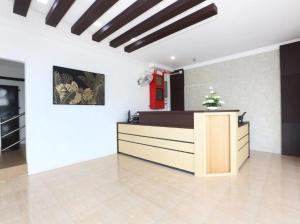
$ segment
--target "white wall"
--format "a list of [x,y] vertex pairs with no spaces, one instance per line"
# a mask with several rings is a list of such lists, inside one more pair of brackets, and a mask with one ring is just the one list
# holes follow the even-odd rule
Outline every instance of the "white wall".
[[280,73],[279,50],[270,52],[256,55],[205,66],[190,69],[185,71],[185,110],[192,110],[203,109],[201,104],[208,93],[209,86],[213,86],[218,93],[222,96],[225,102],[224,109],[239,109],[243,112],[247,112],[245,119],[251,121],[251,149],[276,153],[281,153],[281,127],[280,96]]
[[[61,25],[55,29],[44,25],[45,17],[31,11],[26,19],[12,13],[12,3],[2,1],[0,9],[0,24],[1,28],[0,43],[0,57],[25,63],[25,70],[27,142],[27,153],[29,173],[35,173],[111,154],[116,153],[116,122],[126,119],[128,109],[134,110],[147,110],[149,105],[148,98],[148,88],[141,88],[137,86],[137,79],[145,69],[146,65],[129,58],[126,54],[116,53],[103,47],[95,42],[70,34],[68,26]],[[52,76],[52,69],[53,65],[100,73],[104,73],[106,83],[105,106],[75,106],[53,105]]]

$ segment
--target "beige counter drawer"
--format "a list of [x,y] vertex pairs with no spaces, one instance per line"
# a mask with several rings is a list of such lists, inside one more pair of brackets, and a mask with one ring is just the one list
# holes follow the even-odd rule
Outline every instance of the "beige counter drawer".
[[248,124],[246,124],[238,128],[238,139],[240,139],[246,135],[250,133],[248,133],[249,131],[249,130],[248,126],[249,128]]
[[247,135],[245,136],[239,140],[238,139],[238,144],[237,149],[240,150],[241,150],[242,147],[249,142],[249,135]]
[[132,142],[137,143],[164,148],[176,150],[185,152],[194,153],[194,144],[192,143],[181,142],[169,140],[160,139],[145,137],[138,136],[125,134],[119,133],[118,135],[118,139]]
[[246,144],[242,149],[238,151],[238,168],[242,167],[241,166],[245,161],[247,159],[249,155],[249,144]]
[[134,143],[127,142],[120,140],[119,141],[119,152],[123,153],[144,159],[162,164],[173,167],[192,172],[194,172],[194,155],[192,154],[180,152],[164,149],[157,148],[155,147],[142,145]]
[[122,124],[118,124],[118,132],[120,133],[137,135],[142,136],[158,138],[174,140],[188,142],[194,142],[194,140],[193,129],[178,128],[162,127],[150,126],[138,125]]

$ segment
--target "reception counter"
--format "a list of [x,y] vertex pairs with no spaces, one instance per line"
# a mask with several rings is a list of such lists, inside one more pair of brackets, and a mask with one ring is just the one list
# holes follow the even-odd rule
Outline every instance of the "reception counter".
[[140,112],[140,120],[138,124],[133,124],[121,122],[117,124],[118,140],[118,152],[164,165],[193,173],[197,176],[220,175],[235,175],[249,156],[249,123],[238,124],[238,110],[224,110],[211,112],[207,111],[163,112]]

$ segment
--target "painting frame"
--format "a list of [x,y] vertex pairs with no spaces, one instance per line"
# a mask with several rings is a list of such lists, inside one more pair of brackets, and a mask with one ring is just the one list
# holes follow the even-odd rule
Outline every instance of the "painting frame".
[[79,70],[63,67],[57,66],[53,66],[53,89],[53,105],[74,105],[97,106],[105,106],[105,75],[100,73],[91,72]]

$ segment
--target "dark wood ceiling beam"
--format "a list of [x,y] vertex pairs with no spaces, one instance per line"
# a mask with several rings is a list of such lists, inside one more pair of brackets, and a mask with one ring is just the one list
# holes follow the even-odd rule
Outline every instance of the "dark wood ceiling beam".
[[142,22],[116,38],[114,40],[110,41],[110,46],[115,47],[115,48],[129,41],[133,38],[138,36],[159,25],[180,14],[184,12],[205,1],[206,0],[179,0],[147,19]]
[[148,45],[159,40],[177,32],[195,24],[202,21],[207,19],[217,14],[218,10],[217,11],[217,6],[214,4],[210,4],[210,5],[191,14],[155,32],[125,47],[124,50],[129,53]]
[[95,41],[99,42],[104,39],[110,35],[142,14],[148,10],[162,1],[163,0],[137,0],[131,5],[121,13],[103,27],[93,35],[92,39]]
[[61,20],[65,15],[67,12],[71,7],[75,1],[76,0],[55,0],[53,4],[46,17],[46,24],[51,26],[56,27]]
[[119,1],[117,0],[96,0],[71,28],[71,32],[74,34],[80,35],[98,19],[109,9],[117,2]]
[[31,0],[14,0],[13,12],[16,14],[26,17],[31,3]]

